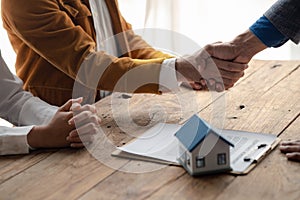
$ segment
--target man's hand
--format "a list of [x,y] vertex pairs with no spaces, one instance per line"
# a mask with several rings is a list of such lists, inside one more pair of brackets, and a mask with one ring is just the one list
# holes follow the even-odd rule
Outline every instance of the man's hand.
[[176,61],[177,79],[180,81],[190,83],[191,86],[196,89],[205,89],[214,90],[220,92],[233,86],[235,82],[241,78],[244,74],[244,70],[249,66],[246,64],[240,63],[236,63],[213,57],[210,56],[206,50],[212,46],[210,44],[203,49],[189,56],[178,58]]
[[286,157],[290,160],[292,160],[300,162],[300,140],[295,140],[293,141],[285,141],[281,142],[279,148],[281,152],[286,154]]
[[206,46],[205,49],[212,57],[217,58],[219,59],[237,63],[242,63],[246,64],[251,60],[254,55],[263,50],[267,47],[249,30],[247,30],[247,31],[237,36],[233,41],[229,42],[219,42],[211,44]]
[[206,87],[211,90],[223,91],[223,83],[226,90],[231,87],[244,75],[244,70],[248,67],[248,63],[255,54],[267,48],[249,29],[247,31],[239,35],[231,42],[219,42],[211,44],[205,46],[204,49],[197,52],[193,55],[177,59],[176,68],[179,75],[177,78],[182,81],[189,82],[192,88],[197,89],[205,89]]

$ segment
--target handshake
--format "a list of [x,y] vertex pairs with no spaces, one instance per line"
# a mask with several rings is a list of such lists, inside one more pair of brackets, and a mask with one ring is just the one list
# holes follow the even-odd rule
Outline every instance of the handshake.
[[218,42],[207,45],[202,49],[191,55],[179,58],[176,61],[177,81],[186,82],[194,89],[199,90],[206,90],[208,89],[214,91],[221,92],[232,87],[244,74],[244,70],[248,68],[248,63],[255,54],[267,48],[250,30],[249,30],[238,36],[230,42]]

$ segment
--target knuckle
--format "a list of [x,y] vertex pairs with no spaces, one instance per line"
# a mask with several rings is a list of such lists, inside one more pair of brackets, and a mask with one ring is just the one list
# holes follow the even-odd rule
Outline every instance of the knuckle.
[[88,111],[84,111],[83,114],[84,117],[87,118],[89,117],[90,113]]
[[69,118],[73,117],[73,113],[72,112],[68,112],[67,117],[68,118]]
[[92,115],[91,118],[90,118],[93,123],[97,124],[98,122],[98,117],[94,115]]
[[211,53],[213,49],[213,45],[211,44],[207,44],[204,48],[204,50],[208,52],[209,53]]
[[87,106],[87,110],[91,111],[92,112],[96,112],[96,110],[95,106],[91,105],[85,105]]
[[89,123],[88,127],[89,127],[90,130],[95,130],[96,128],[96,127],[95,123]]

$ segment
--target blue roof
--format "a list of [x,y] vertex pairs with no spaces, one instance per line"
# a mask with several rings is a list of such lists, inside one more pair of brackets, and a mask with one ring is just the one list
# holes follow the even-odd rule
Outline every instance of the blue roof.
[[197,116],[198,115],[193,115],[177,132],[175,135],[184,146],[191,152],[198,144],[202,142],[207,135],[211,132],[217,135],[221,139],[229,145],[234,146],[231,142],[224,138],[219,134],[218,135],[217,131],[206,122],[202,119]]

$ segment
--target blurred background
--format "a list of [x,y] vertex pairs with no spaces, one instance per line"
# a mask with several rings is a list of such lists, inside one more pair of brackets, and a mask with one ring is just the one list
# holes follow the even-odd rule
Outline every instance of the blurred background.
[[[243,32],[251,26],[276,0],[228,0],[224,1],[218,0],[119,0],[120,8],[123,15],[127,21],[133,25],[133,29],[152,28],[157,28],[175,31],[197,42],[200,46],[217,41],[230,41],[237,35]],[[270,48],[256,55],[255,59],[276,60],[300,60],[300,46],[289,42],[279,48]],[[0,24],[0,30],[1,44],[0,48],[3,56],[10,68],[14,73],[15,54],[11,47],[1,21]]]
[[[180,33],[188,37],[196,42],[202,47],[209,43],[220,41],[230,41],[237,35],[247,30],[272,4],[276,2],[276,0],[227,0],[223,1],[219,0],[119,0],[121,10],[126,20],[133,25],[133,29],[148,28],[158,28],[172,30]],[[300,60],[300,47],[289,41],[283,46],[279,48],[270,48],[260,53],[255,56],[256,59],[277,60]]]

